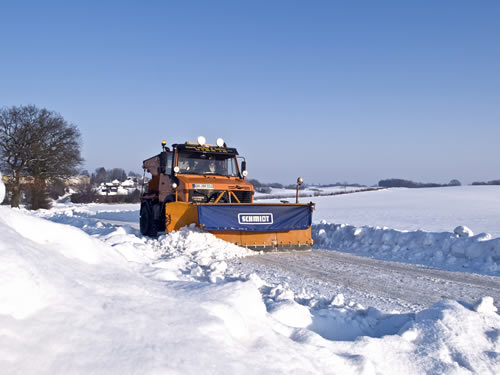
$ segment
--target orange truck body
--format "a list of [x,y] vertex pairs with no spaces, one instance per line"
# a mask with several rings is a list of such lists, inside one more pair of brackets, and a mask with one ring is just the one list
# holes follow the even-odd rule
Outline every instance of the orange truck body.
[[[184,144],[174,144],[171,149],[163,145],[163,151],[159,154],[143,161],[143,168],[152,175],[141,200],[141,231],[144,235],[155,236],[160,231],[171,232],[192,224],[202,227],[198,213],[202,206],[208,206],[212,209],[219,207],[231,207],[235,213],[248,211],[249,207],[260,212],[272,210],[276,216],[280,216],[280,210],[294,206],[308,206],[311,212],[314,207],[313,203],[305,204],[276,203],[268,204],[253,203],[254,186],[246,180],[246,162],[238,163],[238,154],[236,149],[222,146],[201,145],[188,142]],[[297,229],[289,229],[285,226],[277,230],[242,230],[219,228],[208,231],[221,239],[253,250],[274,251],[310,250],[313,244],[310,225]]]

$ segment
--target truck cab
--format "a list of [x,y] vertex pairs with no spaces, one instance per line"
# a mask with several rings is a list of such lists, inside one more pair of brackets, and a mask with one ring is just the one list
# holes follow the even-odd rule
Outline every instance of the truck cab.
[[163,150],[157,155],[143,161],[143,168],[151,174],[151,178],[141,198],[141,233],[148,235],[155,235],[155,231],[165,230],[165,204],[172,202],[209,203],[253,203],[254,188],[246,179],[246,162],[238,163],[238,153],[236,149],[228,147],[220,138],[216,146],[205,143],[203,138],[197,142],[186,142],[182,144],[173,144],[171,148],[166,147],[166,141],[162,142]]

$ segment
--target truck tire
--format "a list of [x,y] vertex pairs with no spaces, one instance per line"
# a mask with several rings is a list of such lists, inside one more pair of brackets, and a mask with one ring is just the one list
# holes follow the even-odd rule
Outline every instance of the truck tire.
[[145,201],[141,204],[140,217],[140,230],[143,235],[151,237],[156,237],[159,230],[157,220],[154,220],[152,203],[149,201]]

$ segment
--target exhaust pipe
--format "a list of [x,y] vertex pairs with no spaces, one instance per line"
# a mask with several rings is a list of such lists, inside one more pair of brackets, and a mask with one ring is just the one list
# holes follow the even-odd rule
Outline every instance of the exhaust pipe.
[[303,178],[302,177],[298,177],[297,179],[296,192],[296,203],[299,203],[299,190],[300,186],[303,182]]

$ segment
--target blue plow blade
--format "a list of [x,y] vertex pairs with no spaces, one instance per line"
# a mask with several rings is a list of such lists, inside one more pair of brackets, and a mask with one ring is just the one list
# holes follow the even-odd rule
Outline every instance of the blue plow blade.
[[282,204],[216,204],[198,205],[198,223],[208,230],[213,231],[237,231],[260,232],[278,232],[294,230],[303,230],[309,228],[312,222],[312,204]]

